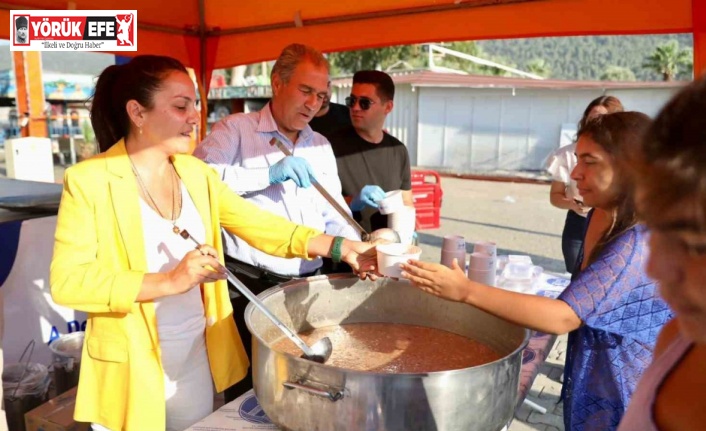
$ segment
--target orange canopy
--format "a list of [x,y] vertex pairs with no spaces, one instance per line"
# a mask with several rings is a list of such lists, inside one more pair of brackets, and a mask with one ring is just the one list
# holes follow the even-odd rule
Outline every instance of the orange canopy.
[[706,68],[706,0],[391,0],[5,0],[0,6],[0,21],[7,23],[0,31],[0,38],[9,39],[9,10],[14,9],[136,9],[138,13],[138,54],[169,54],[195,69],[202,79],[213,69],[274,59],[286,44],[296,42],[312,45],[324,52],[433,41],[603,34],[623,34],[693,32],[695,45],[695,70],[699,73]]

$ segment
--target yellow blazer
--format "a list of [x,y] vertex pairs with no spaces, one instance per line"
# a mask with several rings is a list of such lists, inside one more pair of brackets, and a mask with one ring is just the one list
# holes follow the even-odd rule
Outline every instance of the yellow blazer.
[[[75,415],[77,421],[98,423],[114,431],[124,430],[147,431],[165,429],[165,402],[163,373],[154,302],[135,302],[147,267],[137,185],[122,139],[106,152],[66,170],[58,218],[50,277],[51,293],[55,302],[88,313]],[[223,260],[222,242],[219,225],[238,235],[254,247],[276,256],[307,258],[307,241],[321,232],[301,226],[262,210],[233,193],[210,167],[190,155],[175,155],[172,161],[196,206],[205,225],[207,242],[216,248]],[[201,285],[206,321],[206,344],[214,386],[219,392],[245,377],[249,362],[235,326],[226,281]]]

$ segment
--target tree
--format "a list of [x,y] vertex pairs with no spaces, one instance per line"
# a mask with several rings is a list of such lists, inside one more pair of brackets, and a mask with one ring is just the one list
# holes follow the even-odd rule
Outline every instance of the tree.
[[677,78],[683,80],[689,81],[694,78],[693,65],[693,48],[684,48],[689,51],[689,59],[688,63],[684,64],[682,68],[678,71]]
[[403,60],[410,56],[413,50],[411,45],[403,45],[401,46],[395,46],[354,51],[350,51],[338,52],[329,54],[328,58],[332,66],[334,74],[352,74],[357,71],[362,70],[384,69],[393,64],[399,60]]
[[[379,69],[384,70],[388,67],[402,61],[416,68],[428,67],[428,46],[421,44],[417,45],[396,46],[355,51],[332,53],[327,55],[332,67],[332,75],[350,75],[359,70]],[[463,71],[473,74],[498,75],[504,75],[508,73],[496,68],[477,64],[467,60],[450,55],[434,53],[434,65]],[[437,44],[452,50],[483,58],[512,67],[516,66],[502,57],[490,56],[483,52],[475,42],[470,41]]]
[[636,81],[636,77],[633,71],[629,68],[612,65],[609,65],[599,79],[603,81]]
[[665,44],[658,46],[653,53],[646,58],[642,66],[644,68],[649,69],[661,75],[664,81],[671,81],[680,71],[688,68],[690,64],[693,69],[693,55],[691,49],[679,49],[679,43],[675,40],[671,40]]
[[534,74],[547,78],[551,76],[551,65],[546,61],[542,58],[535,58],[526,63],[526,67],[527,71]]

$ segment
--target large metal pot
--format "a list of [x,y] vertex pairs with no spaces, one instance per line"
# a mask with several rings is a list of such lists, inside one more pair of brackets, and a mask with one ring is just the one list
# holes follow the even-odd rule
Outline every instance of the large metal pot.
[[298,331],[338,324],[368,322],[383,322],[411,324],[441,329],[469,337],[487,344],[502,355],[502,359],[481,366],[451,371],[420,374],[388,374],[354,371],[316,363],[272,350],[269,346],[283,335],[261,312],[250,304],[245,311],[245,318],[253,339],[253,360],[254,388],[260,404],[270,419],[282,429],[297,431],[367,430],[392,431],[428,430],[493,431],[501,429],[511,420],[516,402],[523,349],[529,338],[529,331],[501,320],[468,305],[447,301],[425,293],[404,282],[382,279],[375,282],[363,281],[351,276],[336,275],[312,277],[283,284],[272,288],[259,295],[268,308],[286,324]]

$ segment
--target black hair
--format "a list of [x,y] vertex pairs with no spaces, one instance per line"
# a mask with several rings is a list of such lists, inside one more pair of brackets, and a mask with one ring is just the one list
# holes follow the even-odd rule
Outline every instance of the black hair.
[[153,107],[153,95],[160,87],[165,77],[173,71],[187,73],[186,69],[182,63],[175,59],[167,56],[144,55],[133,58],[129,63],[122,65],[113,65],[106,68],[98,77],[91,102],[90,113],[91,121],[101,152],[105,151],[118,141],[128,136],[131,126],[131,121],[127,113],[126,107],[127,101],[134,100],[149,110]]
[[383,101],[394,100],[395,88],[394,83],[391,77],[385,72],[374,70],[365,70],[356,72],[353,77],[353,84],[371,84],[375,86],[377,95]]

